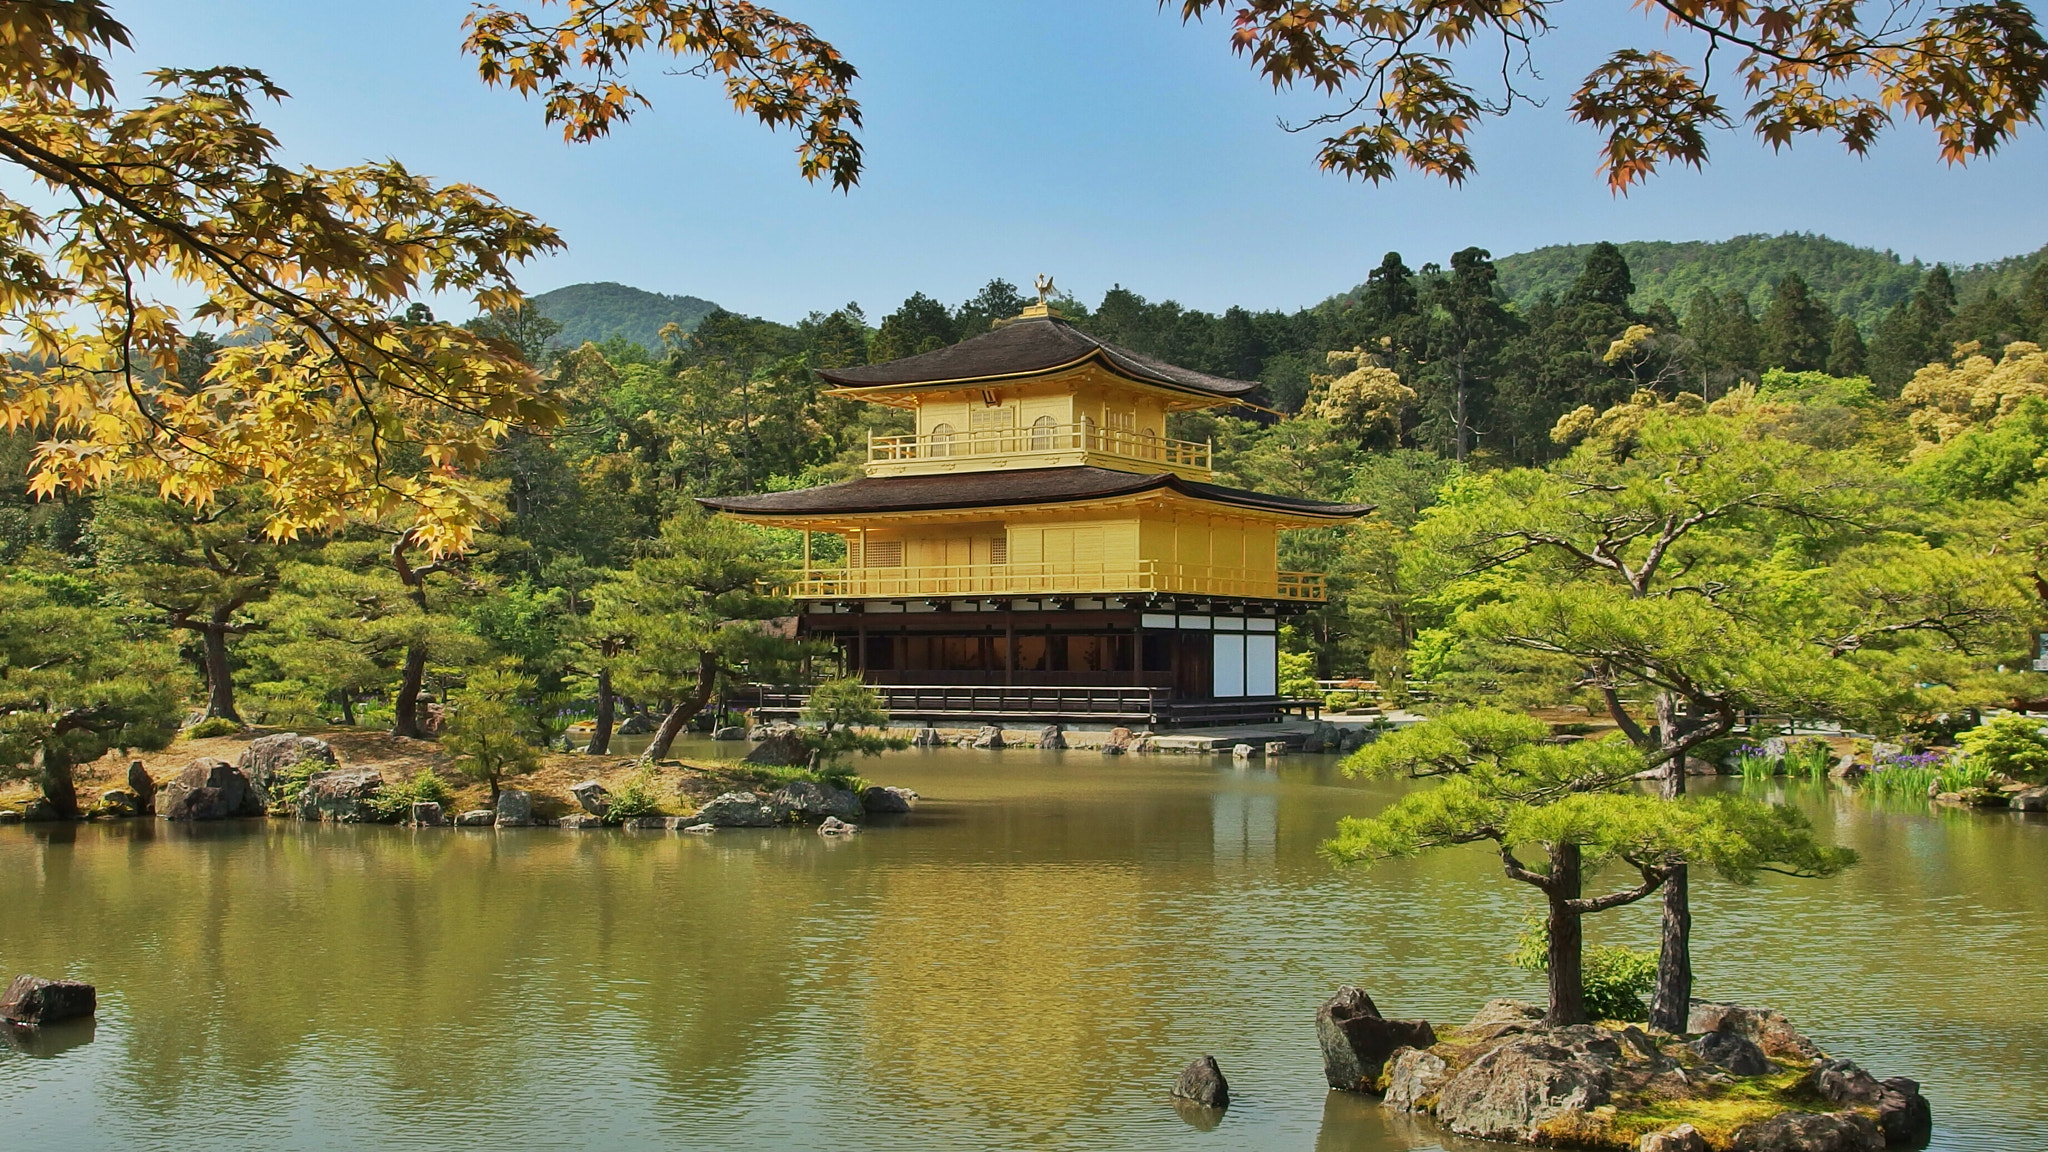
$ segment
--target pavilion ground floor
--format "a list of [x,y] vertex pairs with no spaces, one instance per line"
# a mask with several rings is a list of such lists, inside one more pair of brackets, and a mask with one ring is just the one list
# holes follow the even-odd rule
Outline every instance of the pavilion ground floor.
[[[1309,607],[1300,602],[1147,596],[1071,597],[1032,599],[810,601],[798,620],[799,634],[829,643],[836,667],[819,671],[859,676],[881,692],[896,723],[1094,724],[1157,728],[1267,722],[1316,708],[1318,701],[1286,699],[1279,690],[1278,630],[1287,617]],[[765,688],[755,708],[767,718],[793,718],[804,702],[801,691]]]

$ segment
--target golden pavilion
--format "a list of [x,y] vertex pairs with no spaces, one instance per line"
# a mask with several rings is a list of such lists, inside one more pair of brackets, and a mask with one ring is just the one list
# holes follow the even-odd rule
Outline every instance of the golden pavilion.
[[[1371,507],[1303,500],[1211,484],[1211,446],[1166,437],[1167,413],[1237,405],[1257,385],[1188,371],[1089,337],[1041,301],[1012,322],[956,345],[879,364],[818,372],[836,394],[911,410],[915,433],[871,438],[864,477],[813,489],[701,500],[710,508],[749,522],[804,530],[806,567],[789,593],[801,606],[800,631],[833,643],[846,670],[877,686],[897,719],[951,724],[1092,722],[1160,726],[1265,721],[1296,705],[1278,692],[1277,631],[1282,621],[1324,600],[1322,575],[1278,569],[1280,531],[1350,522]],[[810,540],[815,531],[844,538],[844,565],[813,565]],[[768,693],[762,704],[770,714],[800,708],[800,695]]]

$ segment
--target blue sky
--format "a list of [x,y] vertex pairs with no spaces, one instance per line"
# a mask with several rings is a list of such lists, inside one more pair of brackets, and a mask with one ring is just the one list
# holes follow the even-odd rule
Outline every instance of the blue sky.
[[1706,172],[1675,171],[1618,200],[1597,177],[1594,133],[1570,123],[1563,109],[1574,82],[1610,49],[1662,38],[1651,21],[1621,6],[1559,9],[1573,23],[1539,45],[1537,91],[1547,98],[1478,135],[1479,174],[1461,189],[1412,175],[1375,187],[1318,172],[1312,139],[1276,127],[1322,107],[1307,95],[1277,95],[1230,51],[1224,23],[1185,26],[1146,0],[774,0],[772,6],[815,27],[861,69],[868,175],[849,196],[797,176],[790,138],[735,115],[711,82],[666,75],[651,57],[635,73],[656,105],[600,143],[570,146],[518,95],[482,87],[459,47],[465,4],[435,0],[302,3],[297,0],[115,0],[136,46],[117,60],[136,99],[145,68],[233,63],[263,68],[295,98],[264,113],[294,161],[331,166],[390,156],[440,180],[476,183],[561,229],[570,250],[529,266],[521,282],[530,293],[590,279],[705,297],[737,310],[786,320],[855,300],[876,320],[916,289],[957,303],[994,275],[1023,285],[1041,271],[1089,302],[1114,283],[1194,307],[1300,307],[1357,283],[1389,248],[1418,265],[1474,243],[1501,255],[1541,245],[1607,239],[1716,239],[1747,232],[1812,231],[1925,259],[1967,263],[2032,250],[2048,242],[2048,136],[2033,128],[1999,157],[1958,170],[1941,165],[1925,128],[1901,127],[1862,160],[1819,138],[1777,155],[1741,132],[1719,134]]

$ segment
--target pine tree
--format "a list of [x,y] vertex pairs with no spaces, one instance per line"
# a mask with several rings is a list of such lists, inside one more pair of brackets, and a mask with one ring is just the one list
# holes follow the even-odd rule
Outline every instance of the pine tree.
[[1826,371],[1835,377],[1848,378],[1864,375],[1866,348],[1859,329],[1852,318],[1845,316],[1838,320],[1830,340]]
[[1779,280],[1772,301],[1766,309],[1759,326],[1762,365],[1794,371],[1824,370],[1828,359],[1835,320],[1826,303],[1813,295],[1805,281],[1795,270]]

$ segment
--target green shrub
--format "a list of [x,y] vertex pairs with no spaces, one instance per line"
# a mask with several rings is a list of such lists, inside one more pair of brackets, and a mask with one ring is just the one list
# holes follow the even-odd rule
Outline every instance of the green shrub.
[[323,761],[308,757],[287,765],[278,770],[268,791],[273,812],[285,813],[294,808],[311,775],[329,766]]
[[604,821],[611,824],[618,824],[629,818],[660,815],[660,800],[658,788],[658,775],[649,767],[640,769],[629,776],[615,789],[610,791]]
[[[1997,772],[2015,780],[2037,783],[2048,781],[2048,738],[2043,738],[2041,720],[2016,714],[2006,714],[1994,718],[1977,727],[1959,732],[1957,739],[1964,751],[1964,760],[1983,777]],[[1944,779],[1944,790],[1957,791],[1962,789],[1948,787]]]
[[[1582,952],[1581,982],[1587,1011],[1591,1019],[1633,1022],[1647,1020],[1648,1007],[1644,997],[1655,987],[1658,954],[1622,946],[1586,946]],[[1509,960],[1519,969],[1546,974],[1548,966],[1548,925],[1534,919],[1518,938],[1517,948]]]
[[243,726],[237,721],[223,717],[213,717],[201,721],[186,730],[185,735],[191,739],[204,739],[239,734]]
[[452,792],[432,769],[422,768],[407,780],[387,785],[367,803],[380,818],[387,820],[403,819],[409,816],[413,803],[448,803],[452,798]]
[[1832,747],[1824,740],[1811,738],[1793,742],[1788,747],[1784,765],[1786,774],[1796,776],[1804,775],[1812,779],[1825,779],[1833,761]]

